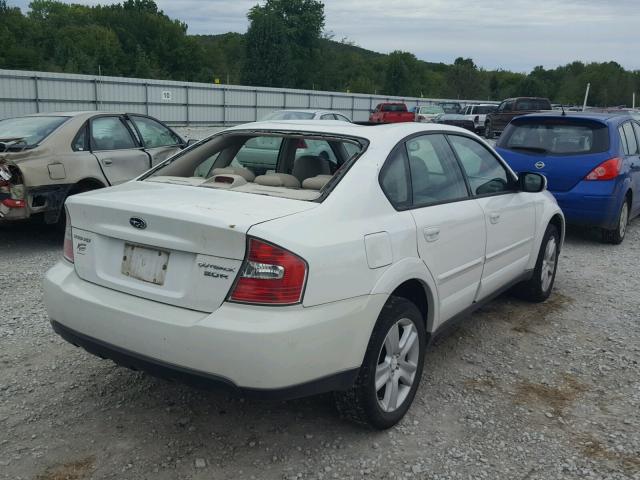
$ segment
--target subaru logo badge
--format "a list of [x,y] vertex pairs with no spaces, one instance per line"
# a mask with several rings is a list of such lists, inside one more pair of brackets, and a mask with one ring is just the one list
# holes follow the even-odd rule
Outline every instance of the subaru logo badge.
[[135,228],[140,229],[144,229],[147,227],[147,223],[142,218],[136,217],[131,217],[129,221],[130,224]]
[[545,163],[541,161],[539,161],[535,163],[535,167],[538,169],[543,169],[545,167]]

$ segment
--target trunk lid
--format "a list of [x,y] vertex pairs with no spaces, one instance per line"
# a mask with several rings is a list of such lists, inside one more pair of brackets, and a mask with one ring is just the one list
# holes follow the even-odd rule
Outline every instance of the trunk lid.
[[315,208],[317,203],[205,188],[137,181],[72,197],[67,202],[72,224],[76,272],[84,280],[134,295],[168,304],[212,313],[224,301],[234,281],[245,254],[246,234],[252,225]]

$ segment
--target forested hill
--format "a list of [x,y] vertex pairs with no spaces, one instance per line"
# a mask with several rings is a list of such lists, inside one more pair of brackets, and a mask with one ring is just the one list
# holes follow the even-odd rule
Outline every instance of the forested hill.
[[347,40],[338,41],[325,33],[324,6],[319,0],[268,0],[247,12],[250,24],[247,34],[230,33],[222,35],[189,35],[185,24],[164,14],[152,0],[127,0],[120,4],[91,6],[62,3],[54,0],[33,0],[27,13],[12,5],[10,0],[0,0],[0,68],[96,74],[150,78],[238,84],[394,95],[498,100],[514,95],[541,95],[566,104],[581,103],[587,83],[591,83],[590,104],[605,106],[630,104],[633,91],[640,92],[640,71],[631,72],[614,62],[584,64],[578,61],[550,70],[538,66],[528,74],[501,70],[489,71],[478,68],[471,58],[459,58],[451,65],[421,61],[409,52],[397,51],[387,55],[360,48]]

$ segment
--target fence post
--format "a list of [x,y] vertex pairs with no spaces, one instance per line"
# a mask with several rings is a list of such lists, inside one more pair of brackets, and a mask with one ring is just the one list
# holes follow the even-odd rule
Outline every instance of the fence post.
[[189,89],[188,85],[185,85],[186,105],[186,125],[188,126],[190,125],[189,106],[190,101],[189,98]]
[[94,82],[94,97],[95,109],[96,111],[99,110],[99,106],[98,87],[98,82],[97,77],[94,77],[93,84]]
[[256,88],[254,92],[255,94],[254,110],[255,114],[254,117],[255,121],[258,121],[258,89]]
[[310,110],[311,106],[311,92],[307,92],[308,102],[308,107]]
[[145,111],[148,116],[149,114],[149,98],[148,83],[146,82],[144,83],[145,91]]
[[287,93],[285,90],[283,93],[284,104],[283,109],[286,109],[287,107]]
[[351,99],[352,99],[351,106],[351,117],[352,121],[354,120],[355,112],[355,96],[352,96]]
[[334,106],[334,96],[332,95],[330,95],[330,109],[333,110]]
[[36,112],[39,113],[40,111],[40,107],[38,83],[38,78],[39,77],[35,76],[33,78],[34,82],[35,92],[35,96]]
[[226,125],[226,89],[223,85],[222,90],[223,99],[222,112],[223,116],[222,120],[222,124],[223,126]]

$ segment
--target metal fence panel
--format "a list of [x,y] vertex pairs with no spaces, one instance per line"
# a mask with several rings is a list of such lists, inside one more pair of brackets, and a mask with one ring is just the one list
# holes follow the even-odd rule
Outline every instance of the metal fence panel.
[[[144,79],[12,70],[0,70],[0,119],[38,112],[91,110],[118,111],[150,114],[172,125],[228,125],[258,120],[274,110],[286,108],[334,109],[356,121],[366,121],[372,108],[382,102],[394,101],[406,103],[409,108],[439,101],[452,101],[447,99],[409,98],[347,93],[240,86]],[[476,100],[453,100],[462,103],[481,103]]]

